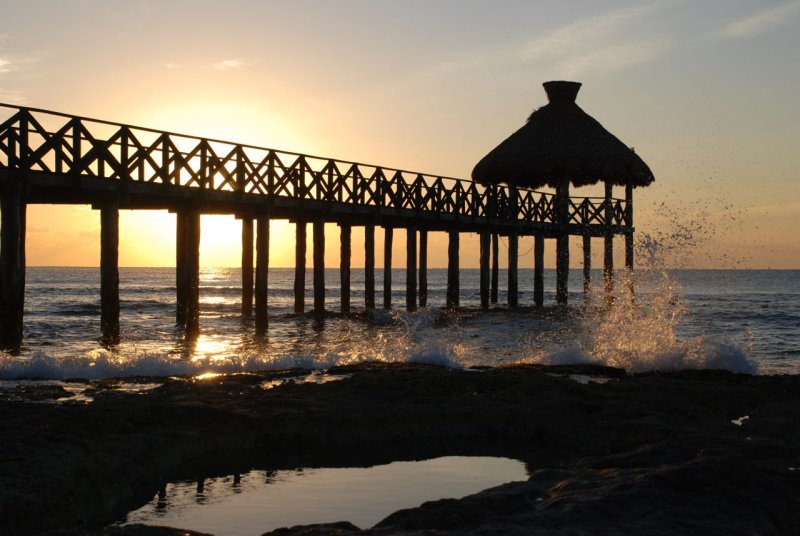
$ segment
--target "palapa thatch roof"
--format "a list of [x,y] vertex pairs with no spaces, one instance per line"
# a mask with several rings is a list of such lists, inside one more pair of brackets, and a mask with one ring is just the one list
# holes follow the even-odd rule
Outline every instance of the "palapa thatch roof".
[[609,132],[597,121],[583,111],[575,102],[581,84],[577,82],[551,81],[543,84],[550,102],[532,113],[525,125],[510,136],[482,159],[475,167],[472,173],[473,180],[483,184],[495,184],[504,183],[521,187],[538,188],[546,185],[554,187],[566,177],[574,186],[584,186],[607,180],[617,185],[646,186],[653,182],[654,176],[645,162],[630,148]]

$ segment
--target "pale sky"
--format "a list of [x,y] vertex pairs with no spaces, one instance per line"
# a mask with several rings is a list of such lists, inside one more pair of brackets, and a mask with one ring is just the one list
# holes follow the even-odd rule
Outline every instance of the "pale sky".
[[[533,110],[547,103],[540,83],[558,78],[583,82],[577,104],[640,154],[657,178],[652,187],[635,190],[636,231],[660,237],[693,235],[693,247],[681,249],[674,262],[683,266],[743,268],[800,268],[800,105],[800,0],[526,1],[374,1],[4,0],[0,22],[0,101],[78,115],[440,175],[468,178],[476,162],[521,125]],[[97,265],[99,261],[99,215],[88,207],[30,206],[27,251],[29,265]],[[120,260],[123,266],[174,265],[174,218],[166,213],[122,214]],[[234,267],[239,261],[238,227],[233,217],[203,218],[201,264]],[[290,266],[293,261],[293,228],[273,221],[272,266]],[[326,265],[338,266],[338,231],[334,224],[328,228]],[[477,239],[463,237],[461,266],[477,266]],[[445,237],[431,236],[431,266],[445,266]],[[396,266],[405,263],[403,232],[395,233]],[[361,233],[353,236],[353,266],[362,266]],[[581,256],[576,246],[574,267]]]

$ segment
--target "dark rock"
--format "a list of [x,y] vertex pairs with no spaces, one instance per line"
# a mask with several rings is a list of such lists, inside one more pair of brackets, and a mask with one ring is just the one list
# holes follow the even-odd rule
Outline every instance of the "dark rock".
[[263,534],[262,536],[323,536],[330,535],[334,536],[348,534],[360,533],[361,529],[351,523],[345,521],[332,523],[298,526],[287,528],[280,528]]
[[[710,371],[655,373],[630,376],[613,369],[526,366],[462,371],[424,365],[366,364],[335,369],[349,379],[321,384],[286,382],[271,389],[262,389],[260,382],[305,374],[304,370],[223,376],[200,381],[160,379],[163,385],[145,393],[102,396],[86,406],[0,401],[0,533],[26,535],[52,530],[97,531],[149,500],[168,481],[242,472],[254,466],[274,469],[321,466],[361,466],[446,455],[494,455],[524,460],[533,475],[528,482],[504,485],[460,500],[437,501],[390,515],[366,534],[389,534],[437,531],[447,534],[619,534],[800,534],[800,377],[757,377]],[[337,525],[286,528],[284,534],[304,534],[356,531],[355,526]],[[614,382],[584,385],[567,379],[569,374],[614,377]]]

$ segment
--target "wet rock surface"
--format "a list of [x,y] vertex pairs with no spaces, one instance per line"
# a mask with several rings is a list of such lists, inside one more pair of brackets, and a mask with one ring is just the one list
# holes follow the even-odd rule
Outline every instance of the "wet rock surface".
[[[0,531],[4,534],[183,534],[188,532],[138,526],[101,528],[148,500],[168,481],[241,472],[253,467],[358,466],[447,455],[494,455],[522,459],[532,472],[529,481],[508,484],[457,500],[440,500],[395,513],[364,532],[347,523],[279,529],[272,534],[467,534],[621,534],[800,534],[800,377],[741,376],[717,371],[654,373],[632,376],[610,368],[521,366],[473,371],[418,365],[366,365],[332,369],[347,378],[326,383],[275,381],[308,373],[296,370],[220,376],[201,380],[186,378],[140,380],[164,384],[144,392],[121,392],[98,388],[90,404],[48,404],[18,396],[0,402]],[[569,374],[614,378],[604,383],[570,381]]]

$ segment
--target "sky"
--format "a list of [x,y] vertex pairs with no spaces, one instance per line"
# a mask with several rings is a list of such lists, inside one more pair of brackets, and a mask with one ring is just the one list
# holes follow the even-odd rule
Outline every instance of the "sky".
[[[310,154],[468,179],[475,164],[546,102],[542,81],[563,79],[583,82],[577,104],[643,157],[657,178],[652,186],[634,191],[637,235],[649,235],[663,244],[673,266],[707,268],[800,268],[800,107],[796,101],[800,82],[800,0],[668,0],[658,1],[364,0],[218,1],[196,0],[3,0],[0,22],[0,102]],[[30,206],[28,210],[27,264],[97,266],[99,262],[99,214],[87,206]],[[121,212],[120,259],[121,266],[174,266],[174,216],[164,212]],[[203,217],[201,265],[236,266],[240,259],[239,228],[233,217]],[[293,227],[284,221],[272,221],[271,266],[292,266],[294,256]],[[430,236],[430,266],[446,266],[446,237],[438,232]],[[461,266],[478,266],[477,236],[462,237]],[[338,230],[327,226],[326,266],[338,266]],[[353,231],[353,266],[363,266],[362,233]],[[395,232],[395,259],[404,264],[404,232]],[[520,266],[533,265],[528,239],[522,239]],[[600,266],[601,245],[595,244],[593,265]],[[597,189],[575,190],[575,195],[597,195]],[[553,267],[552,245],[548,244],[546,264]],[[573,243],[573,258],[581,259],[577,241]]]

